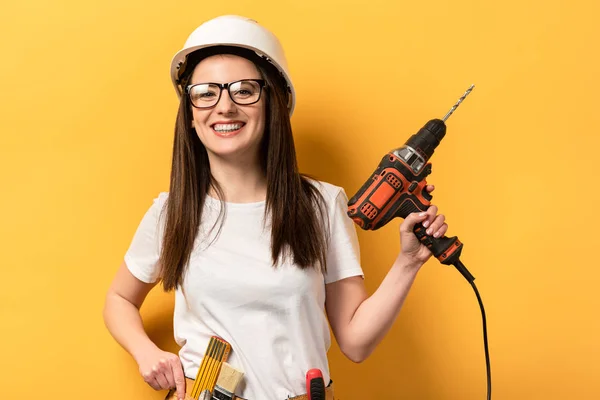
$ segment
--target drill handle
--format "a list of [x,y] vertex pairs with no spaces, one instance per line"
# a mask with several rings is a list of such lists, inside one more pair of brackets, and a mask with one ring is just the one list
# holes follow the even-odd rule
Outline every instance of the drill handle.
[[475,278],[469,272],[459,259],[460,255],[462,251],[463,245],[456,236],[452,237],[443,236],[439,238],[436,238],[427,234],[424,226],[420,223],[415,225],[413,231],[422,244],[423,243],[442,264],[449,265],[454,265],[458,270],[469,282],[473,282]]

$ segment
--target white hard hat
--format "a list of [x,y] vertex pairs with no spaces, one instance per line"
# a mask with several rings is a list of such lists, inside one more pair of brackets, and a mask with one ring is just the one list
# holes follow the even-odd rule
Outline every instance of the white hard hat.
[[239,47],[253,50],[256,54],[269,62],[279,70],[287,83],[290,96],[288,107],[290,116],[292,115],[295,105],[295,92],[289,72],[287,62],[282,45],[274,34],[260,25],[254,20],[245,17],[234,15],[224,15],[205,22],[191,33],[181,50],[173,57],[170,70],[172,82],[180,99],[184,89],[179,85],[180,69],[185,63],[187,55],[200,49],[216,46],[228,46]]

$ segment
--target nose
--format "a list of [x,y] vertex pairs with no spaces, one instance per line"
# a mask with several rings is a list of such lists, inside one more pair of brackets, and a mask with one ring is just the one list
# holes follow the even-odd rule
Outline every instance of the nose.
[[237,105],[233,102],[231,98],[228,90],[223,90],[223,91],[219,100],[215,107],[216,112],[220,114],[234,114],[237,110]]

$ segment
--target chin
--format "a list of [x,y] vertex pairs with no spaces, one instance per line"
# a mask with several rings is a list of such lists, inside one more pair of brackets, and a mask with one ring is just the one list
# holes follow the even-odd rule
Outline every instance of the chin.
[[217,137],[209,137],[209,140],[204,140],[204,138],[200,138],[209,153],[220,158],[232,158],[230,157],[244,158],[253,153],[258,153],[260,146],[261,137],[250,138],[253,140],[248,140],[249,138],[242,135],[235,135],[232,137],[227,138]]
[[235,143],[230,143],[230,144],[207,147],[207,150],[215,156],[222,158],[230,158],[235,157],[239,159],[244,158],[250,154],[254,152],[258,152],[258,146],[248,146],[246,145],[242,146],[233,144]]

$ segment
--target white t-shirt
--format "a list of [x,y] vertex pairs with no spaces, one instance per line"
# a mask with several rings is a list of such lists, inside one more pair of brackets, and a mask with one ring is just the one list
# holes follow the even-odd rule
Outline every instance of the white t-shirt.
[[[174,333],[176,343],[181,346],[179,354],[186,376],[195,379],[210,337],[216,335],[230,343],[232,348],[227,362],[245,373],[235,395],[252,400],[281,400],[305,393],[305,375],[310,368],[320,368],[326,384],[330,378],[327,355],[330,344],[330,332],[324,308],[325,298],[325,284],[353,276],[364,276],[360,264],[358,241],[353,221],[347,215],[347,196],[342,188],[323,182],[315,181],[327,204],[331,236],[327,252],[327,272],[325,276],[313,268],[303,270],[286,261],[272,266],[269,222],[263,223],[265,202],[249,203],[227,203],[223,228],[214,242],[219,226],[211,230],[219,213],[220,201],[207,196],[200,229],[182,286],[175,292]],[[133,275],[144,282],[155,282],[159,277],[158,260],[164,223],[160,213],[169,195],[161,192],[141,221],[125,257],[125,262]]]

